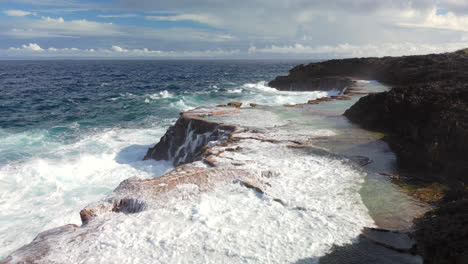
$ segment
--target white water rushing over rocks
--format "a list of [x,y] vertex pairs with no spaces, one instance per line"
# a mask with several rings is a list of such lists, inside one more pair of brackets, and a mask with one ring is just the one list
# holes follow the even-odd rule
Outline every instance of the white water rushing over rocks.
[[[360,190],[366,178],[366,171],[345,157],[335,155],[313,144],[314,139],[346,135],[349,124],[342,128],[337,128],[329,117],[338,116],[341,102],[336,101],[332,112],[326,104],[300,108],[280,107],[265,107],[241,109],[219,107],[194,110],[195,116],[219,112],[223,113],[202,118],[236,126],[228,145],[217,142],[209,143],[211,155],[205,160],[184,165],[164,176],[153,178],[167,171],[167,162],[141,161],[150,139],[136,131],[110,132],[97,148],[108,147],[104,153],[89,155],[100,159],[78,159],[78,164],[64,169],[76,172],[78,180],[69,179],[71,186],[88,185],[109,189],[117,186],[118,182],[130,177],[135,177],[122,183],[119,188],[101,201],[90,204],[86,209],[95,210],[95,215],[87,224],[80,227],[71,226],[42,233],[45,242],[31,249],[37,255],[34,263],[286,263],[292,263],[303,260],[318,264],[319,258],[330,252],[333,246],[354,243],[364,227],[374,227],[375,223],[361,197]],[[42,213],[59,219],[44,229],[68,223],[77,223],[78,212],[71,218],[71,212],[59,213],[61,208],[68,207],[65,202],[56,208],[50,207]],[[31,175],[38,175],[38,183],[42,176],[38,167],[33,166]],[[9,259],[13,263],[23,257],[20,251]],[[127,208],[117,201],[136,200]],[[92,136],[91,145],[101,142],[101,136]],[[102,195],[93,194],[88,197],[97,202]],[[91,162],[100,164],[92,169],[86,169]],[[175,176],[177,184],[173,185],[167,178]],[[59,194],[65,197],[66,191],[60,190]],[[137,147],[128,147],[130,142]],[[113,148],[106,144],[115,144]]]
[[[82,128],[76,122],[66,127],[54,127],[48,130],[38,129],[12,134],[0,130],[0,212],[0,259],[4,258],[14,250],[29,242],[40,232],[66,224],[80,224],[79,211],[88,204],[98,200],[108,194],[122,181],[130,177],[149,178],[160,176],[172,168],[171,163],[148,161],[142,161],[147,149],[162,136],[167,128],[176,119],[168,119],[145,128],[111,128],[88,130],[81,132]],[[246,105],[250,102],[278,105],[285,103],[303,103],[307,100],[329,95],[327,92],[309,92],[304,94],[283,92],[267,87],[265,80],[257,83],[247,83],[232,91],[243,96],[240,100]],[[107,100],[114,102],[121,100],[133,100],[147,104],[158,104],[163,100],[171,100],[169,107],[175,113],[208,104],[215,105],[227,102],[218,96],[211,101],[201,101],[197,98],[198,94],[178,96],[173,92],[164,90],[156,93],[139,96],[129,93],[123,93],[118,97],[113,97]],[[80,139],[70,141],[54,138],[51,131],[62,129],[73,130],[80,135]],[[19,152],[25,156],[13,161],[2,162],[2,155]],[[213,87],[214,93],[219,88]],[[330,92],[331,96],[336,92]]]

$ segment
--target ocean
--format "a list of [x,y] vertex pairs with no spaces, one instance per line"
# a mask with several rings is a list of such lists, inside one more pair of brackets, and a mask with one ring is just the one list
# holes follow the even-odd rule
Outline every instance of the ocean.
[[[123,195],[112,191],[127,178],[154,179],[174,169],[171,161],[142,160],[149,148],[155,145],[182,112],[201,107],[211,107],[233,101],[242,102],[246,109],[218,108],[233,114],[206,116],[205,120],[234,125],[238,128],[231,136],[236,137],[227,147],[210,142],[213,152],[219,151],[212,159],[218,164],[213,173],[225,181],[209,190],[195,184],[179,184],[166,197],[160,193],[130,193],[130,198],[140,199],[146,210],[132,214],[104,211],[90,223],[71,232],[48,237],[45,263],[267,263],[318,263],[325,256],[329,258],[322,263],[339,263],[349,258],[348,251],[335,251],[336,247],[362,252],[358,238],[366,228],[379,226],[390,230],[403,230],[409,227],[414,216],[421,213],[422,207],[379,173],[396,173],[395,157],[379,133],[364,130],[350,122],[341,114],[363,95],[356,95],[352,99],[290,107],[284,105],[302,104],[320,97],[337,95],[340,91],[285,92],[268,87],[266,82],[286,73],[302,61],[0,61],[0,260],[31,241],[41,232],[68,224],[81,225],[79,211],[84,208],[109,204],[105,197]],[[373,263],[373,257],[416,263],[422,262],[418,257],[366,248],[367,254],[350,254],[360,259],[357,263]],[[236,181],[230,182],[225,179],[229,175],[249,175],[266,189],[263,194]],[[389,89],[377,81],[356,81],[357,88],[369,92],[380,92]],[[198,161],[183,167],[189,172],[208,169],[206,163]]]
[[[182,111],[201,106],[212,106],[233,101],[274,105],[303,103],[310,99],[327,94],[323,92],[297,93],[279,92],[266,86],[266,82],[279,75],[284,75],[301,61],[0,61],[0,259],[5,257],[15,249],[31,241],[39,232],[68,223],[80,224],[79,211],[88,204],[98,200],[108,194],[123,180],[132,176],[147,178],[159,176],[173,167],[167,162],[142,161],[147,148],[155,144]],[[125,151],[129,145],[138,146]]]

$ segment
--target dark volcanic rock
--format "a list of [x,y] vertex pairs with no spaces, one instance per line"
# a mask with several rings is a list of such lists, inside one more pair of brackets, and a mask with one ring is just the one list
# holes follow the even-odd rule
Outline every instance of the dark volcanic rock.
[[326,91],[330,90],[335,89],[342,91],[347,87],[349,87],[353,84],[353,80],[351,78],[343,77],[330,76],[318,78],[308,78],[305,76],[301,76],[299,79],[298,76],[291,78],[288,76],[279,76],[274,80],[269,83],[269,86],[284,91],[306,91],[319,90]]
[[450,189],[444,198],[444,202],[436,211],[427,213],[423,218],[415,222],[416,226],[415,237],[417,241],[417,249],[427,263],[468,263],[468,202],[468,190],[466,186],[468,182],[468,54],[465,49],[458,52],[418,56],[350,59],[328,61],[297,66],[291,70],[288,76],[281,76],[270,82],[270,86],[281,90],[299,83],[304,84],[311,80],[346,77],[359,79],[376,80],[388,85],[395,86],[391,91],[377,94],[370,94],[361,98],[358,102],[345,112],[345,116],[352,121],[366,128],[385,132],[387,141],[397,156],[399,168],[406,176],[431,181],[435,181],[449,185]]
[[430,180],[437,180],[445,183],[460,182],[468,183],[468,83],[442,82],[433,82],[424,84],[397,87],[388,92],[373,94],[361,98],[358,102],[345,112],[345,116],[364,127],[370,129],[379,130],[389,133],[388,140],[398,159],[398,163],[401,169],[411,172],[417,172]]
[[383,83],[391,85],[405,85],[433,81],[446,80],[459,81],[466,80],[468,65],[467,53],[462,51],[452,53],[397,57],[369,58],[359,58],[336,60],[331,60],[318,63],[313,63],[306,65],[300,65],[291,69],[288,76],[279,76],[274,80],[269,83],[269,86],[282,90],[321,90],[328,85],[321,85],[325,83],[338,86],[349,77],[367,80],[377,80]]
[[458,200],[460,201],[450,202],[432,212],[426,213],[424,217],[416,221],[417,230],[413,233],[417,243],[417,249],[425,258],[425,263],[430,264],[464,264],[468,263],[468,200]]
[[144,158],[145,160],[149,159],[160,160],[171,160],[175,166],[201,159],[204,149],[204,148],[209,141],[216,141],[224,138],[227,139],[235,127],[223,125],[194,118],[187,117],[182,115],[173,126],[171,126],[165,134],[153,148],[150,148]]

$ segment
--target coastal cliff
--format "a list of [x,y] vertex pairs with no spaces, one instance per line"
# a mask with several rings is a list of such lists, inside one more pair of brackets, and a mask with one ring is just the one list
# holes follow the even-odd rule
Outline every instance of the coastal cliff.
[[[468,167],[468,67],[468,54],[466,49],[451,53],[417,56],[344,59],[297,66],[291,70],[288,76],[281,76],[270,82],[270,86],[283,90],[298,83],[305,83],[311,80],[334,78],[350,78],[375,80],[394,87],[391,91],[366,95],[344,113],[348,119],[364,128],[384,132],[388,143],[397,156],[399,172],[410,181],[425,182],[438,182],[450,186],[445,196],[438,204],[440,208],[416,221],[416,230],[414,234],[417,241],[417,249],[424,257],[426,263],[468,263],[468,229],[467,199]],[[316,89],[312,85],[309,89]]]
[[[419,83],[425,83],[433,81],[450,80],[455,82],[460,81],[466,81],[467,77],[468,61],[468,55],[464,49],[453,53],[398,57],[366,58],[338,59],[304,65],[299,65],[290,70],[289,75],[285,76],[279,76],[270,82],[268,86],[281,90],[316,90],[328,83],[336,85],[341,79],[342,85],[350,84],[343,81],[351,79],[376,80],[385,84],[393,86],[400,85],[407,85]],[[334,84],[332,80],[336,80]]]

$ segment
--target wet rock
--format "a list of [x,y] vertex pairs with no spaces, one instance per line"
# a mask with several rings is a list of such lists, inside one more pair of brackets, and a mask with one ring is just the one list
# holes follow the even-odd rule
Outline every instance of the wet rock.
[[144,201],[141,201],[137,199],[131,198],[123,198],[125,199],[120,199],[116,201],[114,201],[114,204],[112,210],[114,212],[120,212],[128,214],[136,213],[140,212],[144,210],[146,205],[145,205]]
[[[443,200],[456,202],[441,204],[439,209],[431,213],[427,213],[420,221],[416,221],[418,249],[427,263],[468,263],[468,253],[467,214],[468,206],[467,202],[468,164],[468,102],[468,54],[465,49],[456,52],[415,56],[372,58],[359,58],[328,61],[297,66],[289,71],[289,76],[280,76],[268,84],[272,87],[286,90],[290,87],[298,86],[311,80],[342,77],[378,81],[395,87],[391,91],[377,94],[370,94],[362,98],[344,113],[347,118],[365,128],[386,133],[385,138],[396,155],[399,169],[401,173],[419,181],[446,183],[450,189]],[[348,96],[361,93],[354,85],[345,91]],[[316,100],[308,102],[314,104]]]
[[445,183],[457,181],[468,183],[468,125],[468,83],[446,81],[397,87],[388,92],[373,94],[361,98],[358,102],[345,112],[345,116],[364,127],[370,129],[383,131],[388,134],[386,138],[392,149],[396,153],[400,169],[421,176],[422,180],[430,181],[434,180]]
[[[300,71],[292,71],[289,76],[279,76],[274,80],[269,83],[269,86],[277,89],[283,91],[315,91],[319,90],[323,91],[327,91],[335,89],[341,91],[348,87],[352,86],[354,83],[352,79],[347,77],[334,76],[330,76],[318,77],[304,73]],[[300,65],[295,68],[302,69],[307,66]]]
[[1,264],[33,263],[37,263],[42,262],[44,258],[46,258],[50,250],[50,246],[58,241],[63,236],[67,234],[72,234],[79,227],[73,224],[69,224],[42,232],[37,235],[32,242],[18,249],[5,259],[0,261]]
[[324,102],[333,101],[333,99],[328,97],[322,97],[312,100],[310,100],[306,103],[311,104],[317,104],[321,102]]
[[211,141],[226,140],[234,129],[234,127],[215,123],[188,116],[182,115],[172,127],[170,127],[166,133],[154,147],[149,149],[144,159],[165,160],[171,160],[175,166],[195,161],[200,160],[204,152],[206,144]]
[[243,105],[242,104],[241,102],[230,102],[226,105],[229,106],[239,108]]

